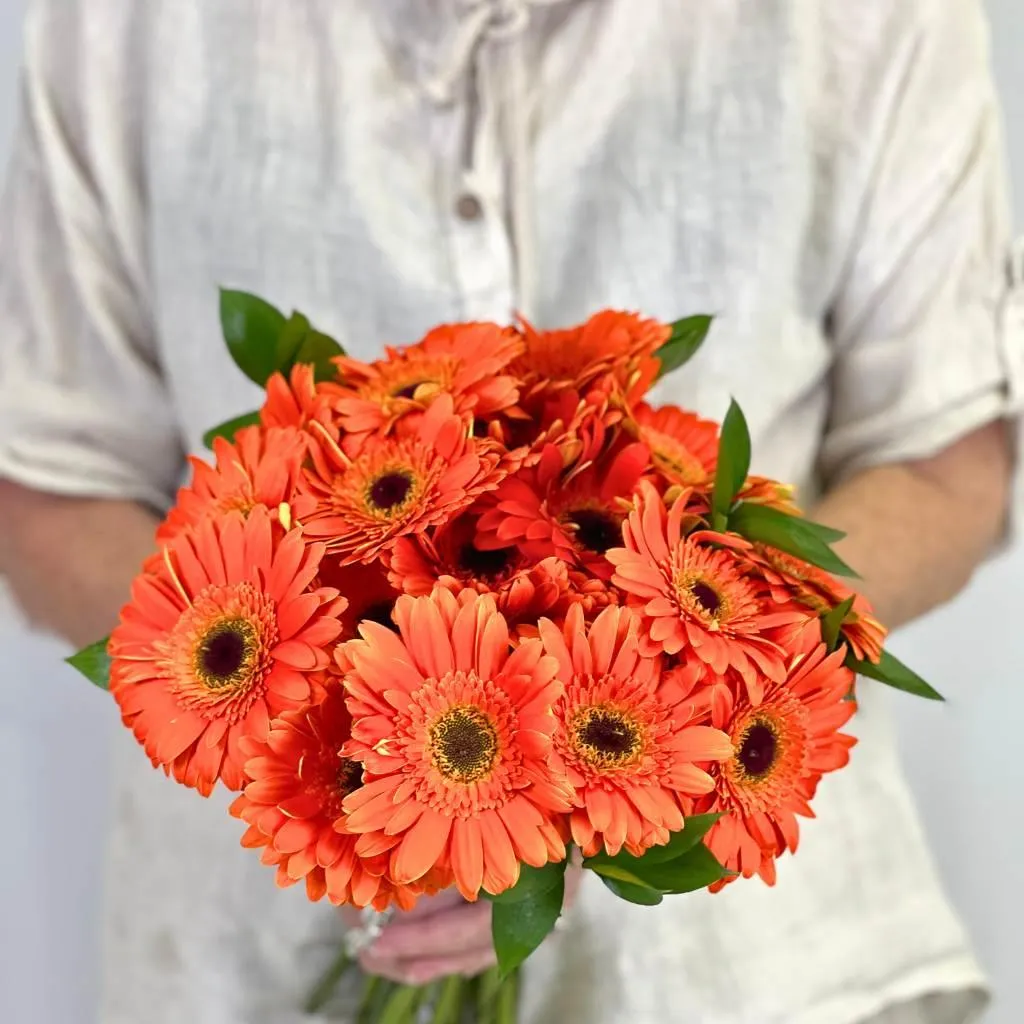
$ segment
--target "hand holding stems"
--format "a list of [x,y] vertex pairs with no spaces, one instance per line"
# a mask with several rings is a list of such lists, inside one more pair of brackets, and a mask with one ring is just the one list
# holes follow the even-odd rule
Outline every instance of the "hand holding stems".
[[[491,903],[483,898],[472,904],[466,901],[453,889],[432,897],[423,897],[412,911],[401,912],[392,919],[376,942],[359,955],[359,962],[364,971],[404,984],[423,985],[451,975],[474,976],[495,965],[496,961],[491,934]],[[566,894],[562,909],[566,910],[573,904],[583,872],[578,866],[571,866],[565,874]],[[343,918],[350,927],[358,926],[358,913],[350,908],[342,908]]]

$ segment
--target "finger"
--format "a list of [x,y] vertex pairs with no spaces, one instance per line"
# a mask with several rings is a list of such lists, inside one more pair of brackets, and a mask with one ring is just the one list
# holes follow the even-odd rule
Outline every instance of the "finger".
[[413,920],[395,919],[372,948],[375,954],[392,959],[417,956],[429,951],[440,956],[463,952],[490,940],[491,907],[489,903],[482,902],[474,904],[465,903],[425,918]]
[[492,944],[487,946],[455,956],[447,957],[431,957],[403,964],[401,968],[409,984],[422,985],[452,975],[471,977],[481,973],[497,963]]

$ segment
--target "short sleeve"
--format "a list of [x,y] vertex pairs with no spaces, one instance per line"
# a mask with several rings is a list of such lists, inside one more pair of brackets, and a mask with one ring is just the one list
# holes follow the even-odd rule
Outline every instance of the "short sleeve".
[[872,117],[855,126],[862,146],[857,158],[869,171],[856,217],[846,268],[830,316],[835,350],[831,415],[821,454],[823,474],[830,483],[868,465],[930,456],[982,425],[1021,414],[1024,340],[1012,307],[1021,300],[1011,267],[1010,221],[1001,120],[989,63],[987,27],[979,0],[920,0],[914,3],[889,5],[895,19],[917,9],[904,35],[884,34],[885,63],[861,89],[878,100]]
[[124,77],[131,70],[120,54],[124,24],[119,4],[93,4],[88,23],[79,3],[33,3],[27,21],[21,116],[0,209],[0,476],[35,489],[67,495],[128,498],[162,508],[173,494],[183,463],[180,438],[158,360],[145,296],[147,291],[136,133],[127,99],[136,86]]

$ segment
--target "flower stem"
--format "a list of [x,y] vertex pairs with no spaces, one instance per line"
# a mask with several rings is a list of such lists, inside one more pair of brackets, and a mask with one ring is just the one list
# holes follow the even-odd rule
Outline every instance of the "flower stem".
[[519,986],[520,979],[518,970],[511,973],[504,981],[498,993],[495,1015],[496,1024],[516,1024],[518,1014]]
[[342,978],[351,965],[351,959],[343,946],[308,998],[304,1008],[305,1013],[312,1015],[318,1013],[329,1002]]
[[468,984],[464,978],[457,975],[446,977],[441,983],[440,988],[433,1010],[432,1024],[459,1024],[464,991]]

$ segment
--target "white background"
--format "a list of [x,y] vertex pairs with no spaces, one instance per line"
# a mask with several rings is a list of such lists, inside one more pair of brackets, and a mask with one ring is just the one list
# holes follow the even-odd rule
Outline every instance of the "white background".
[[[4,1024],[94,1024],[95,938],[106,805],[106,738],[115,721],[110,702],[58,665],[63,652],[48,642],[27,638],[15,626],[0,597],[0,1021]],[[997,988],[997,1001],[986,1024],[1020,1024],[1024,1019],[1024,972],[1020,966],[1019,924],[1024,918],[1022,855],[1024,848],[1024,634],[1019,619],[1024,606],[1024,550],[1019,550],[984,571],[961,600],[901,634],[893,647],[951,698],[942,708],[895,697],[907,762],[944,877],[971,930]],[[1021,0],[991,0],[994,56],[1003,92],[1017,191],[1024,209],[1024,6]],[[4,162],[15,112],[20,23],[26,0],[0,0],[0,164]]]

